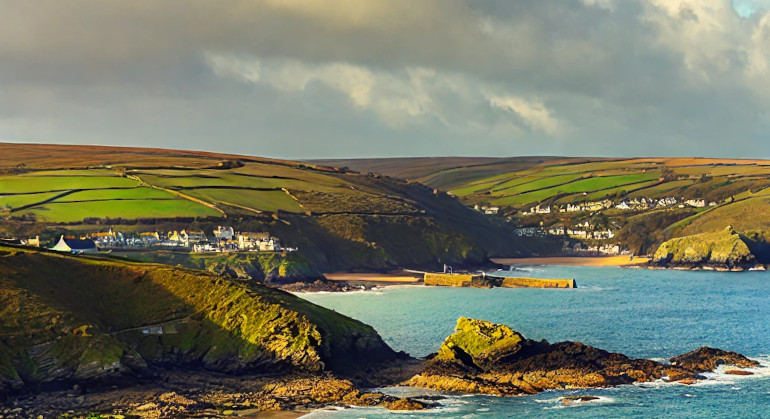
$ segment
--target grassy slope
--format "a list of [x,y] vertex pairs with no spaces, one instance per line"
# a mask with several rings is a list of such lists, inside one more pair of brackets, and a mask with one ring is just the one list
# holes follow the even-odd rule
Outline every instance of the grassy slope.
[[[509,205],[524,205],[545,201],[554,196],[568,195],[560,201],[566,202],[586,200],[582,192],[588,192],[590,199],[597,199],[623,191],[633,196],[669,196],[673,194],[717,200],[723,199],[749,189],[757,190],[770,185],[770,162],[751,160],[674,158],[639,158],[617,159],[576,158],[504,159],[448,159],[437,165],[433,159],[408,159],[408,165],[400,159],[350,160],[318,161],[346,165],[363,170],[377,170],[384,174],[400,177],[416,174],[416,179],[429,185],[451,191],[462,197],[464,202]],[[681,179],[659,184],[655,181],[664,167],[672,169]],[[709,176],[705,181],[700,180],[703,175]],[[415,166],[427,169],[416,170]]]
[[[198,365],[221,371],[278,371],[293,367],[313,371],[354,368],[366,360],[377,361],[395,356],[371,327],[278,290],[257,286],[247,287],[205,272],[166,266],[52,254],[0,246],[0,380],[0,388],[60,380],[82,380],[118,374],[130,369],[141,370],[149,364]],[[171,326],[177,333],[159,336],[145,335],[140,330],[151,325]]]

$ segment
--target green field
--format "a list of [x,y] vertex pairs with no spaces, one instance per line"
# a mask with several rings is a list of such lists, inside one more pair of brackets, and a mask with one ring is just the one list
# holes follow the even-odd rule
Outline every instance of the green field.
[[275,191],[263,191],[230,189],[197,189],[190,191],[184,191],[192,196],[211,202],[229,204],[250,208],[257,211],[276,212],[280,210],[288,212],[300,213],[304,211],[297,202],[284,192],[279,190]]
[[139,186],[139,183],[133,180],[116,176],[0,176],[0,195],[8,193],[21,193],[38,192],[59,191],[79,189],[120,188],[131,188]]
[[87,201],[110,200],[140,200],[163,199],[177,199],[177,197],[171,193],[161,190],[145,187],[139,187],[141,188],[124,189],[96,190],[78,191],[58,199],[54,202],[72,202]]
[[42,202],[61,194],[60,192],[48,192],[46,193],[38,193],[19,195],[0,196],[0,209],[8,208],[12,210],[13,209]]
[[[586,200],[584,193],[590,194],[588,199],[600,199],[621,191],[630,191],[655,184],[659,176],[659,172],[649,171],[639,173],[610,176],[601,176],[587,177],[583,174],[554,175],[532,180],[503,188],[497,187],[484,192],[484,196],[489,200],[490,204],[502,206],[517,206],[540,202],[559,196],[566,195],[561,201],[574,202]],[[529,179],[534,179],[530,175]]]
[[[198,157],[192,158],[189,168],[184,165],[185,157],[177,156],[169,166],[131,168],[130,163],[114,169],[97,168],[86,169],[78,162],[75,169],[64,167],[58,170],[52,166],[55,156],[44,156],[44,171],[31,166],[28,171],[0,177],[0,215],[14,217],[34,216],[36,220],[54,223],[72,223],[88,218],[121,218],[126,220],[235,215],[240,216],[282,212],[300,214],[310,211],[322,213],[419,213],[407,203],[408,199],[392,199],[393,190],[384,189],[373,182],[357,182],[350,179],[364,180],[366,177],[344,176],[324,168],[316,170],[315,165],[277,161],[243,161],[225,166],[213,163],[203,167]],[[61,156],[61,162],[72,163],[72,155]],[[157,156],[136,157],[156,162]]]
[[21,211],[16,214],[23,214],[34,215],[38,221],[59,222],[75,222],[90,218],[113,218],[136,219],[219,216],[220,213],[208,207],[184,199],[171,199],[169,200],[157,200],[99,201],[50,203],[30,209]]

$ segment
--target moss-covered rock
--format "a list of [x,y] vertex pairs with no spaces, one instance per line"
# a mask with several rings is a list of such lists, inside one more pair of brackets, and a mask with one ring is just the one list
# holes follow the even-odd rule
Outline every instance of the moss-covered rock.
[[434,359],[438,361],[459,361],[471,366],[482,367],[485,363],[493,362],[503,356],[514,353],[521,349],[521,344],[524,339],[522,335],[507,326],[490,323],[485,321],[461,317],[458,321],[454,333],[445,340]]
[[223,372],[334,371],[356,370],[368,364],[393,359],[397,356],[370,326],[318,306],[282,291],[258,285],[249,286],[211,273],[184,268],[62,255],[30,250],[11,253],[0,259],[0,390],[63,380],[89,380],[143,371],[152,365],[199,366]]
[[546,341],[531,341],[509,327],[481,320],[459,318],[455,332],[446,339],[435,356],[427,362],[423,370],[405,383],[409,385],[434,389],[440,391],[505,395],[531,394],[551,389],[603,387],[649,381],[665,378],[669,380],[698,379],[697,373],[714,369],[716,365],[729,364],[739,367],[754,367],[756,363],[736,353],[706,348],[673,359],[672,366],[645,359],[634,359],[618,353],[613,353],[577,342],[562,342],[551,344]]
[[665,242],[657,249],[650,263],[665,266],[716,266],[730,268],[738,268],[756,265],[756,258],[752,253],[745,237],[739,234],[730,227],[728,227],[722,231],[675,238]]

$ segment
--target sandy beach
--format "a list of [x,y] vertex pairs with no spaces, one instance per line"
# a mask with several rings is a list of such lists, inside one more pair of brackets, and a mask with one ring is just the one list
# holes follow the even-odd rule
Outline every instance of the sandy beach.
[[324,273],[324,276],[328,279],[334,281],[344,281],[352,283],[359,282],[392,283],[403,283],[401,284],[416,283],[422,279],[422,274],[400,271],[399,271],[398,272],[386,273],[352,273],[346,272]]
[[575,257],[552,257],[530,258],[496,258],[490,259],[496,263],[506,265],[549,265],[572,266],[629,266],[646,264],[650,259],[646,257],[635,257],[631,261],[629,256],[622,255],[620,256]]

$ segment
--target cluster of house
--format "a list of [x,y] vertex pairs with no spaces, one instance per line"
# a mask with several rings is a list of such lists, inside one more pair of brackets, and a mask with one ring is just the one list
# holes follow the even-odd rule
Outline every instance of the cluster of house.
[[622,255],[631,255],[630,251],[618,245],[588,245],[580,243],[577,243],[572,246],[565,246],[563,249],[563,253],[568,254],[572,254],[588,256],[596,256],[605,255],[609,256]]
[[214,241],[201,241],[194,243],[192,247],[194,252],[221,252],[244,251],[294,251],[294,248],[283,248],[278,238],[272,237],[269,233],[263,232],[237,232],[231,227],[218,226],[213,232]]
[[488,206],[484,205],[480,206],[478,204],[474,205],[474,210],[481,212],[487,215],[495,215],[499,213],[500,208],[495,206]]
[[553,212],[565,213],[574,212],[595,212],[613,208],[621,210],[644,210],[677,206],[681,208],[689,207],[700,208],[707,206],[715,206],[718,204],[713,201],[706,203],[705,199],[678,199],[674,196],[657,199],[644,197],[627,199],[615,204],[612,200],[593,201],[571,204],[567,204],[562,206],[556,205],[551,206],[545,205],[537,205],[528,209],[523,211],[523,215],[534,214],[549,214]]
[[583,222],[569,228],[559,225],[550,226],[547,230],[540,227],[524,227],[514,230],[514,234],[520,237],[541,237],[546,235],[559,236],[567,236],[580,239],[595,239],[599,240],[612,238],[616,235],[609,229],[599,230],[595,229],[588,221]]
[[612,208],[613,202],[609,200],[602,200],[604,201],[587,202],[571,204],[567,204],[563,206],[553,205],[555,206],[547,206],[537,205],[527,210],[523,211],[523,215],[532,214],[547,214],[559,212],[559,213],[574,212],[593,212],[602,210]]
[[[296,248],[283,247],[279,239],[266,232],[237,232],[231,227],[218,226],[213,232],[212,236],[208,236],[201,230],[188,230],[161,232],[123,233],[112,230],[88,233],[78,237],[62,235],[51,248],[52,250],[73,253],[96,253],[101,249],[154,247],[181,248],[189,249],[195,252],[220,252],[253,251],[271,252],[278,251],[296,251]],[[40,238],[36,238],[26,240],[15,240],[14,244],[40,247]]]
[[675,197],[668,197],[657,199],[647,198],[641,197],[643,198],[628,199],[621,202],[614,206],[616,209],[625,210],[645,210],[657,208],[675,207],[682,208],[688,207],[701,208],[708,206],[717,206],[716,202],[712,201],[707,204],[704,199],[693,199],[679,200]]

